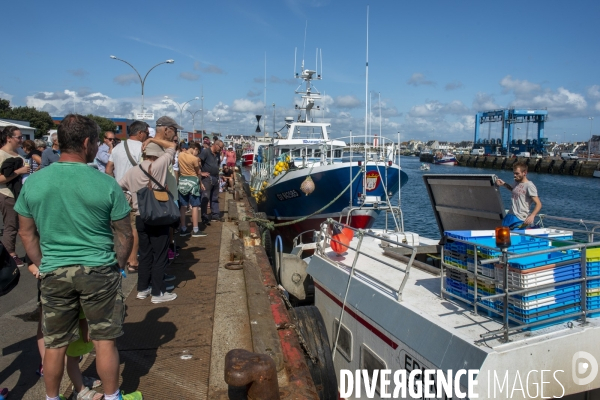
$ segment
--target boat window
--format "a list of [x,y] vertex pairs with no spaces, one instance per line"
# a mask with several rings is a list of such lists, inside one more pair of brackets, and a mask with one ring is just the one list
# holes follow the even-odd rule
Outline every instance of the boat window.
[[[337,349],[347,361],[352,362],[352,335],[349,329],[342,323],[342,328],[340,332],[339,337]],[[336,335],[339,325],[339,321],[337,318],[334,322],[334,326],[333,335]]]
[[[362,344],[360,350],[360,369],[367,370],[370,380],[372,378],[374,370],[379,370],[381,373],[381,370],[387,369],[385,362],[370,349],[366,345]],[[381,386],[380,381],[380,375],[378,375],[376,386],[376,390],[378,394]]]
[[336,158],[340,158],[342,155],[342,151],[340,150],[335,150],[334,155],[335,153],[334,157]]
[[331,151],[327,151],[326,153],[326,157],[329,158],[331,157]]
[[313,156],[316,157],[320,157],[321,155],[321,150],[319,149],[314,149]]
[[292,151],[292,156],[295,157],[300,157],[301,153],[300,155],[301,150],[300,149],[296,149]]

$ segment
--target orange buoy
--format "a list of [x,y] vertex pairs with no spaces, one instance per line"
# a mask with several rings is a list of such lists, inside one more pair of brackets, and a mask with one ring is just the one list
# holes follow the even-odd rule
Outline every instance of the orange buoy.
[[332,234],[330,244],[331,249],[338,254],[342,254],[346,252],[353,236],[353,232],[351,229],[347,228],[340,224],[334,223],[332,226]]

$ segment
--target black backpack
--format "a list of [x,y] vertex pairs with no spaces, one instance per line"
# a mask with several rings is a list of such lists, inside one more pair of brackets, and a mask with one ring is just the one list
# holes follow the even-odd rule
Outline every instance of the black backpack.
[[16,264],[14,260],[6,250],[1,242],[0,245],[0,296],[3,296],[7,294],[18,284],[20,277],[20,271]]

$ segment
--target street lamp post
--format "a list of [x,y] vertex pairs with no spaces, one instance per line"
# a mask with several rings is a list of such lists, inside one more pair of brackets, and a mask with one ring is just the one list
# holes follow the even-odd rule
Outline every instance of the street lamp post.
[[187,110],[186,111],[190,113],[192,116],[193,127],[192,136],[194,140],[195,138],[195,114],[199,112],[204,110],[200,109],[192,113],[191,111]]
[[160,65],[165,64],[172,64],[175,62],[173,59],[169,59],[165,61],[159,63],[153,66],[145,75],[143,79],[142,78],[140,74],[134,66],[128,62],[113,55],[110,55],[110,58],[113,59],[123,62],[130,66],[136,73],[137,74],[141,84],[142,106],[142,114],[146,113],[145,112],[144,103],[144,89],[145,81],[149,73],[155,68]]
[[164,102],[170,101],[174,103],[179,107],[180,111],[180,118],[179,125],[182,126],[182,115],[183,109],[185,106],[186,105],[192,101],[200,99],[198,98],[200,97],[196,97],[183,103],[180,105],[172,99],[171,100],[168,96],[164,96],[165,98]]
[[591,152],[590,154],[591,148],[592,133],[592,129],[593,121],[594,117],[590,117],[588,118],[590,121],[590,139],[588,143],[588,161],[591,161]]
[[275,103],[272,104],[273,108],[273,137],[275,137]]

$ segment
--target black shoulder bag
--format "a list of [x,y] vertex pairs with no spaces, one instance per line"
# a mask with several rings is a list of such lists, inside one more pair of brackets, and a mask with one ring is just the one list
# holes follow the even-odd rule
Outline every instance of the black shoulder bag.
[[[151,164],[147,173],[140,164],[139,167],[150,179],[147,186],[137,191],[138,209],[140,217],[145,224],[153,226],[160,226],[171,225],[178,221],[180,217],[180,213],[170,192],[151,175]],[[151,181],[159,187],[159,189],[152,189]]]
[[0,242],[0,296],[3,296],[7,294],[18,284],[20,277],[20,271],[16,264],[14,260],[6,250]]

